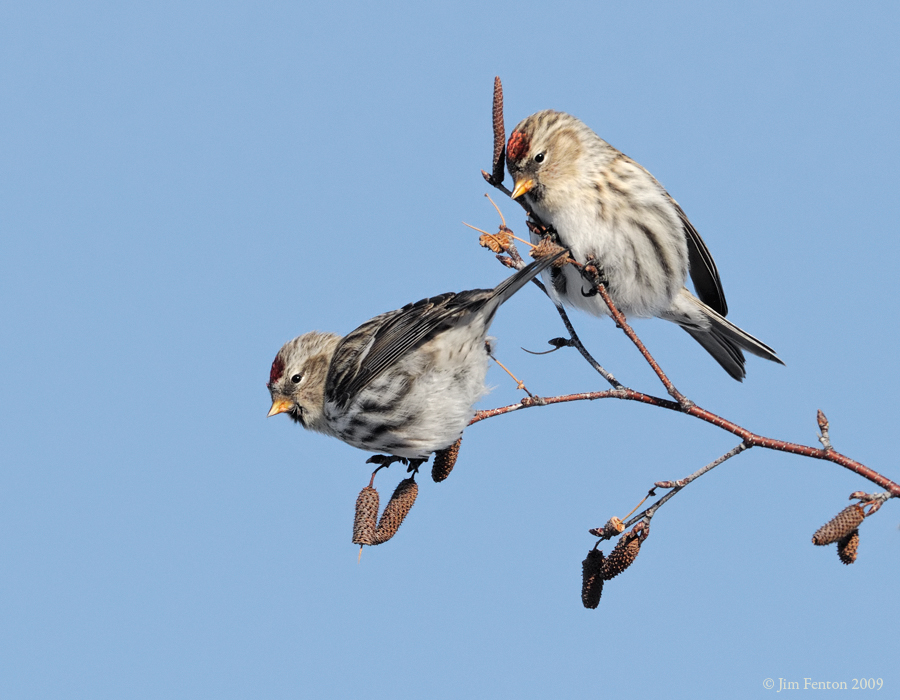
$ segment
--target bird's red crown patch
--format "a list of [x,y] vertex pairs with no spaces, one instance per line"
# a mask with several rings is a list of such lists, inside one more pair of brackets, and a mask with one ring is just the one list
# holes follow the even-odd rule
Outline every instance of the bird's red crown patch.
[[508,142],[507,151],[508,158],[513,161],[517,161],[527,152],[530,147],[530,136],[522,132],[514,131],[511,135]]
[[272,364],[270,372],[270,377],[268,385],[270,387],[278,381],[284,372],[285,364],[280,354],[275,359]]

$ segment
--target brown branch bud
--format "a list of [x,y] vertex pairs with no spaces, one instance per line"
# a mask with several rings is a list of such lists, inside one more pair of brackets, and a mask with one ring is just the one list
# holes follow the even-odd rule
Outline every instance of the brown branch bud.
[[866,517],[869,517],[880,509],[884,502],[880,500],[874,500],[876,501],[871,501],[861,504],[864,507],[868,506],[869,509],[866,513]]
[[601,575],[605,580],[609,580],[625,571],[634,561],[639,554],[642,538],[636,535],[632,532],[621,537],[619,541],[606,559],[602,568]]
[[605,539],[611,539],[621,533],[625,527],[621,519],[617,517],[613,517],[601,528],[596,528],[589,530],[589,533],[595,536]]
[[601,574],[604,561],[604,555],[600,550],[592,549],[582,563],[583,584],[582,587],[582,601],[585,608],[594,609],[598,607],[602,592],[604,580]]
[[827,451],[833,450],[833,447],[830,441],[829,432],[829,423],[824,413],[819,409],[817,412],[817,421],[820,431],[819,442],[823,445],[823,449]]
[[857,555],[859,540],[859,534],[858,529],[854,529],[852,532],[839,540],[837,545],[838,555],[842,563],[849,565],[855,562]]
[[539,396],[530,395],[530,396],[523,397],[520,403],[522,407],[527,407],[544,405],[545,403],[544,399]]
[[515,261],[511,257],[503,255],[497,255],[496,258],[504,265],[510,268],[515,270],[519,269]]
[[505,131],[503,109],[503,96],[502,85],[498,75],[494,82],[492,113],[493,131],[493,137],[492,184],[499,184],[503,182],[504,178],[505,154]]
[[439,483],[446,479],[454,467],[459,452],[462,436],[457,441],[448,447],[435,453],[432,469],[432,478],[434,482]]
[[866,518],[877,512],[881,507],[891,496],[890,492],[876,493],[869,493],[858,491],[850,495],[850,499],[857,499],[862,502],[860,504],[864,509],[868,508],[866,514]]
[[849,499],[852,500],[868,501],[876,499],[878,496],[878,494],[872,494],[862,491],[857,491],[850,494]]
[[526,219],[526,225],[529,230],[529,232],[537,236],[542,237],[548,236],[549,232],[546,226],[542,223],[529,218],[530,219]]
[[851,534],[865,518],[865,512],[859,504],[853,504],[848,506],[815,532],[812,538],[812,544],[819,546],[823,546],[839,540]]
[[827,453],[835,448],[831,446],[831,439],[828,435],[828,420],[823,412],[820,410],[816,415],[816,421],[819,425],[819,440],[822,444],[822,450],[823,448]]
[[382,514],[374,537],[374,544],[380,544],[392,538],[399,528],[415,501],[418,491],[418,486],[412,477],[400,481]]
[[370,545],[375,544],[376,525],[379,507],[379,496],[377,490],[370,485],[362,489],[357,499],[356,503],[352,543],[363,545]]

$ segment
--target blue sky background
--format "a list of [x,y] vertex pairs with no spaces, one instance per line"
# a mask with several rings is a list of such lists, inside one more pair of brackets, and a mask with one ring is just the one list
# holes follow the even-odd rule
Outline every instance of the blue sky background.
[[[302,430],[282,416],[266,420],[268,367],[282,342],[311,329],[346,332],[376,314],[441,291],[494,286],[506,273],[461,221],[492,230],[498,224],[479,171],[490,166],[492,79],[504,79],[507,127],[540,108],[568,110],[650,170],[680,202],[716,257],[734,321],[778,350],[786,368],[750,357],[746,382],[733,382],[684,332],[659,320],[635,326],[677,385],[700,405],[767,435],[816,445],[816,408],[827,412],[836,448],[897,480],[897,422],[898,96],[900,8],[894,3],[562,3],[514,3],[6,3],[0,10],[0,309],[3,400],[0,406],[0,695],[6,698],[576,697],[762,697],[764,679],[843,681],[872,676],[897,693],[898,510],[892,502],[864,524],[858,563],[843,567],[832,549],[811,546],[811,533],[869,483],[829,463],[752,449],[691,486],[660,512],[635,567],[608,585],[597,611],[580,603],[580,562],[594,542],[586,530],[630,509],[654,481],[684,476],[736,445],[736,439],[708,425],[665,411],[615,401],[550,407],[492,419],[468,430],[457,468],[443,485],[423,477],[418,502],[395,540],[358,555],[350,536],[354,500],[371,473],[364,452]],[[542,396],[604,387],[572,350],[538,358],[524,353],[564,332],[550,303],[529,287],[504,306],[493,328],[500,357]],[[634,388],[663,392],[614,324],[572,313],[583,339],[608,368]],[[495,367],[487,407],[516,401],[514,385]],[[402,475],[396,467],[377,477],[384,501]],[[518,206],[499,201],[514,231],[526,232]]]

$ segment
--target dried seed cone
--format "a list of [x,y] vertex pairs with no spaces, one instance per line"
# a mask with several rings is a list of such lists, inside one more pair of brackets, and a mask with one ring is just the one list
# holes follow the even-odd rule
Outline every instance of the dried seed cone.
[[[538,259],[559,253],[564,249],[549,238],[543,238],[538,244],[533,247],[530,253],[533,258]],[[553,267],[563,267],[567,262],[570,256],[566,255],[559,260],[553,263]]]
[[859,541],[859,533],[858,529],[854,529],[853,531],[838,541],[838,556],[843,564],[849,565],[855,562],[857,556],[857,552]]
[[454,467],[459,451],[462,437],[448,447],[435,453],[432,469],[432,477],[433,481],[438,483],[445,480]]
[[858,504],[852,504],[844,509],[819,529],[812,537],[812,543],[819,546],[823,546],[839,540],[851,534],[863,520],[865,516],[864,509]]
[[585,608],[594,609],[598,607],[602,592],[604,580],[601,573],[603,568],[604,558],[602,551],[595,549],[591,549],[582,563],[583,575],[582,596],[582,601]]
[[607,558],[605,559],[601,573],[602,579],[609,580],[625,571],[634,561],[639,553],[642,538],[630,534],[630,533],[620,538],[618,542]]
[[371,486],[366,486],[360,493],[357,499],[353,530],[353,544],[370,545],[375,544],[376,525],[379,507],[379,496],[377,490]]
[[496,234],[484,234],[479,237],[479,245],[488,248],[493,252],[498,254],[506,251],[509,249],[512,239],[509,235],[501,230]]
[[415,501],[418,491],[418,486],[412,477],[399,482],[389,502],[386,506],[381,516],[374,537],[374,544],[380,544],[392,538],[399,528]]

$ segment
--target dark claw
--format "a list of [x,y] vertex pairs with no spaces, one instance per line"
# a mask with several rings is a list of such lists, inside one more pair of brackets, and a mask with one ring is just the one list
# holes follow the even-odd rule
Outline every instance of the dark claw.
[[527,218],[526,225],[530,232],[543,238],[549,238],[554,243],[558,245],[562,245],[557,232],[553,226],[546,226],[536,221]]
[[595,264],[593,256],[591,256],[581,270],[582,277],[591,285],[588,292],[581,290],[582,295],[586,297],[595,296],[598,292],[598,288],[601,284],[605,286],[608,285],[608,280],[603,269]]
[[[399,462],[405,465],[410,464],[410,460],[408,458],[390,455],[374,455],[365,461],[368,464],[375,464],[379,465],[375,471],[375,473],[383,468],[389,467],[393,464]],[[425,460],[418,460],[420,463]]]

